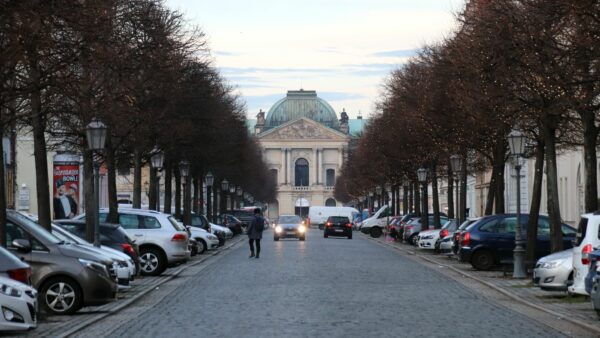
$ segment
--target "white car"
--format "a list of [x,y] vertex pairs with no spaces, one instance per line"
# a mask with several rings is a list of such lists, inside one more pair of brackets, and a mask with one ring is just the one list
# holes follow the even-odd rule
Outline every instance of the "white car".
[[435,248],[435,244],[438,238],[440,233],[440,229],[432,229],[434,230],[430,230],[424,231],[419,233],[418,238],[418,248],[423,249],[427,249],[432,250]]
[[449,255],[453,255],[452,246],[453,248],[453,234],[451,235],[446,236],[441,240],[440,245],[440,252],[443,254]]
[[215,231],[222,232],[225,234],[225,238],[228,239],[232,238],[233,237],[233,233],[229,228],[219,225],[212,223],[210,223],[211,230]]
[[192,238],[197,241],[199,246],[198,253],[201,254],[208,250],[214,250],[218,248],[219,242],[218,238],[214,235],[201,228],[193,227],[187,227],[190,232]]
[[568,287],[568,292],[577,294],[588,295],[585,289],[585,278],[589,270],[589,254],[596,248],[600,246],[600,239],[598,235],[600,228],[600,215],[596,215],[591,213],[582,215],[577,229],[576,242],[573,248],[573,284]]
[[6,277],[0,276],[0,304],[2,309],[0,317],[0,331],[5,331],[28,330],[37,327],[37,291],[33,288],[23,283]]

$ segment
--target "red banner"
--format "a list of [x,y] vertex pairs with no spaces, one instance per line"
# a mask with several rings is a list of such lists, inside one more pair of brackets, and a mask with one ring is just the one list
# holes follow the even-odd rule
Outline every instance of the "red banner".
[[61,219],[72,218],[78,213],[79,205],[79,179],[80,175],[79,168],[79,163],[54,163],[53,181],[54,209],[54,219]]

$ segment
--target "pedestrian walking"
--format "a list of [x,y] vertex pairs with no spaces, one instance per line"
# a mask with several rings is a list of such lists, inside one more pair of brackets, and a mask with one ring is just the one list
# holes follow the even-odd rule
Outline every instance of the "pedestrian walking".
[[[247,233],[249,238],[250,254],[249,259],[254,257],[258,259],[260,254],[260,242],[262,238],[262,234],[264,227],[265,221],[261,214],[261,208],[254,208],[254,217],[252,221],[247,230]],[[256,244],[256,255],[255,252],[255,248],[254,244]]]

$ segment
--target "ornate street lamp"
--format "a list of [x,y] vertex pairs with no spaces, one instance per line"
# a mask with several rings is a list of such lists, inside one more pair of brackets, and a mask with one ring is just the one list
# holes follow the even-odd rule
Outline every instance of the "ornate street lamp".
[[241,198],[243,195],[243,190],[239,185],[236,190],[237,200],[237,204],[239,209],[241,206]]
[[94,169],[93,173],[94,179],[94,211],[93,215],[94,235],[94,246],[100,247],[99,230],[99,174],[100,162],[95,159],[93,152],[99,152],[104,149],[107,136],[107,127],[99,119],[95,118],[86,126],[86,136],[88,147],[92,152],[92,156],[94,159],[94,163],[93,165]]
[[231,208],[231,212],[233,213],[235,200],[236,186],[232,184],[230,184],[229,189],[229,195]]
[[207,212],[206,210],[207,219],[212,221],[211,199],[212,187],[214,183],[214,178],[213,174],[209,171],[205,176],[205,180],[207,199],[206,197]]
[[427,188],[427,180],[428,170],[425,168],[419,168],[417,171],[418,182],[422,183],[422,204],[421,227],[422,231],[429,230],[428,221],[428,211]]
[[457,224],[460,225],[461,223],[460,211],[459,190],[459,183],[460,173],[462,170],[462,157],[457,154],[450,156],[450,161],[451,169],[454,174],[455,188],[455,197],[456,195],[455,205]]
[[221,187],[222,191],[227,192],[229,188],[229,183],[227,179],[223,179],[223,181],[221,183]]
[[182,181],[184,193],[183,199],[184,201],[183,205],[184,209],[184,218],[183,222],[186,226],[191,224],[191,203],[189,194],[190,186],[189,182],[190,166],[190,161],[181,161],[179,165],[180,174],[182,178]]
[[520,218],[521,218],[520,183],[520,175],[521,167],[520,158],[524,152],[526,140],[526,136],[521,132],[517,130],[513,130],[508,136],[508,141],[511,155],[515,157],[516,185],[516,207],[517,205],[516,216],[515,243],[515,247],[513,251],[513,278],[526,278],[527,276],[524,264],[524,258],[525,250],[523,244],[522,232]]
[[381,204],[382,192],[382,187],[379,185],[377,185],[375,189],[376,191],[377,198],[376,199],[378,204],[378,208],[381,208],[382,202]]
[[164,153],[156,147],[153,151],[154,154],[151,157],[151,167],[156,169],[157,173],[155,178],[156,196],[156,205],[154,210],[160,211],[160,173],[163,167],[164,161]]

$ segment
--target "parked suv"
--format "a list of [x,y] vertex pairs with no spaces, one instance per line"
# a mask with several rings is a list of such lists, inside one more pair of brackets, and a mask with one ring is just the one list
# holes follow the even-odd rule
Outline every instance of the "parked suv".
[[347,216],[330,216],[327,220],[325,224],[324,233],[324,238],[328,238],[328,236],[343,236],[349,238],[347,239],[352,239],[352,224]]
[[567,288],[569,292],[578,294],[589,295],[586,290],[584,281],[587,274],[588,274],[590,261],[589,254],[594,250],[600,247],[600,212],[595,212],[597,213],[583,214],[578,225],[573,252],[573,284]]
[[102,305],[115,299],[117,288],[116,277],[112,272],[113,261],[102,255],[90,253],[74,245],[66,244],[29,218],[14,211],[7,210],[6,237],[6,247],[18,257],[31,265],[32,269],[31,283],[39,292],[39,300],[42,307],[53,314],[72,314],[84,306]]
[[[139,248],[140,256],[140,267],[142,275],[149,275],[153,276],[160,275],[169,266],[179,264],[189,260],[191,253],[189,249],[188,234],[184,226],[177,221],[174,217],[157,211],[125,208],[118,208],[119,219],[119,223],[135,240]],[[108,213],[107,207],[100,210],[100,222],[104,223]],[[86,214],[82,214],[76,219],[85,219]]]
[[[489,216],[483,217],[478,221],[470,225],[461,235],[461,246],[459,250],[459,258],[463,261],[470,262],[475,269],[480,270],[488,270],[504,261],[508,262],[512,262],[515,240],[516,214],[498,214]],[[536,259],[550,254],[550,226],[548,217],[540,215],[538,219],[538,235],[536,247]],[[575,237],[576,232],[574,228],[564,223],[561,228],[563,233],[563,248],[572,248],[572,241]],[[525,242],[527,226],[529,218],[529,214],[521,214],[522,235]]]

